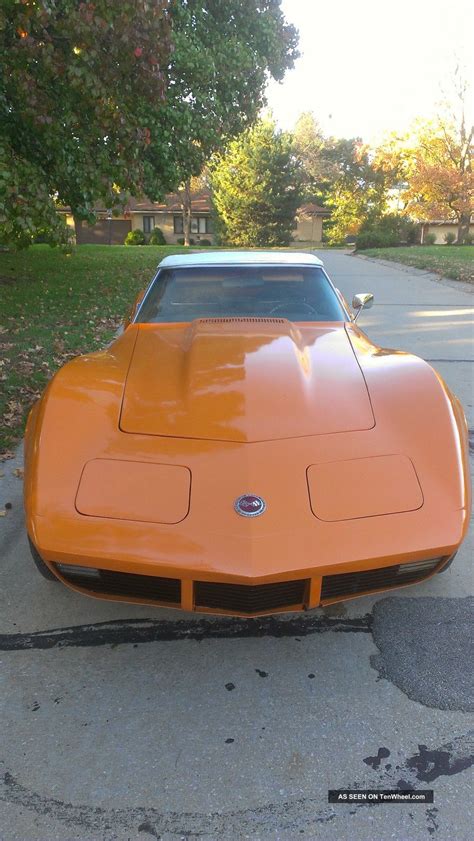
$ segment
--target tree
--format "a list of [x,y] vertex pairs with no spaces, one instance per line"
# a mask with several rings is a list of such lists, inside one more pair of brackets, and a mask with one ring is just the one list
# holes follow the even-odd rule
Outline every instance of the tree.
[[60,225],[55,209],[55,200],[68,204],[82,219],[90,216],[94,201],[100,198],[108,208],[117,202],[117,185],[123,190],[134,190],[144,179],[143,155],[151,139],[150,121],[154,122],[163,102],[166,85],[165,72],[170,53],[170,19],[167,0],[98,0],[93,2],[32,0],[4,0],[0,12],[0,47],[3,57],[0,73],[0,214],[3,239],[26,245],[37,228],[50,228],[59,237]]
[[146,155],[147,173],[145,189],[150,199],[161,194],[163,190],[174,189],[192,176],[199,176],[213,154],[255,121],[265,103],[265,89],[270,76],[280,81],[297,56],[297,33],[293,26],[286,23],[280,7],[280,0],[186,0],[172,0],[170,7],[173,31],[173,49],[168,72],[169,83],[166,94],[166,106],[160,113],[159,127],[153,133]]
[[0,16],[0,46],[6,59],[0,72],[0,161],[1,167],[0,218],[4,218],[3,237],[28,243],[37,227],[59,227],[54,201],[69,205],[77,218],[92,219],[96,201],[111,208],[126,204],[128,195],[144,193],[156,200],[193,175],[198,175],[212,152],[256,119],[264,100],[267,78],[281,79],[296,57],[297,31],[285,22],[278,0],[119,0],[95,0],[91,2],[64,0],[3,0]]
[[387,209],[388,191],[393,184],[394,172],[391,168],[379,165],[368,146],[363,143],[361,139],[338,139],[330,138],[326,141],[324,153],[325,159],[332,168],[333,174],[325,187],[325,204],[331,211],[331,216],[327,225],[329,242],[336,243],[343,241],[347,234],[357,234],[362,224],[369,220],[373,221],[383,216]]
[[229,244],[240,246],[280,246],[289,244],[295,225],[295,215],[302,196],[299,165],[293,154],[291,135],[276,129],[274,122],[269,119],[263,119],[229,144],[227,152],[217,156],[211,170],[211,180],[214,204],[223,237]]
[[192,176],[184,181],[180,186],[177,192],[181,205],[183,223],[184,245],[189,247],[191,236],[192,202],[192,196],[208,188],[207,175],[204,170],[200,176]]
[[381,217],[387,208],[387,193],[394,180],[394,171],[381,160],[375,160],[373,153],[360,139],[339,139],[324,136],[313,114],[308,112],[302,114],[296,124],[293,134],[294,150],[301,164],[302,176],[305,187],[305,199],[316,201],[331,210],[331,216],[325,227],[330,242],[336,243],[344,240],[346,234],[356,234],[363,223]]
[[454,108],[444,104],[433,121],[417,121],[410,132],[403,136],[392,136],[378,154],[386,159],[392,158],[392,165],[398,168],[402,182],[400,196],[405,212],[418,221],[446,220],[453,219],[458,223],[457,244],[462,244],[469,232],[470,221],[474,208],[474,190],[473,153],[474,127],[468,124],[466,116],[467,84],[455,73],[456,93]]
[[322,131],[312,112],[303,112],[298,119],[293,130],[293,144],[295,154],[301,163],[302,182],[305,190],[305,198],[310,199],[322,198],[323,188],[335,178],[334,167],[329,165],[325,155],[326,141]]

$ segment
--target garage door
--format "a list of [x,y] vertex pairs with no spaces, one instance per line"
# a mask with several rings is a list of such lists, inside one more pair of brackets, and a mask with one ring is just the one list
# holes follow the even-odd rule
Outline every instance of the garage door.
[[108,219],[100,219],[92,227],[82,220],[82,222],[76,221],[75,226],[77,244],[123,244],[126,236],[131,229],[131,220]]

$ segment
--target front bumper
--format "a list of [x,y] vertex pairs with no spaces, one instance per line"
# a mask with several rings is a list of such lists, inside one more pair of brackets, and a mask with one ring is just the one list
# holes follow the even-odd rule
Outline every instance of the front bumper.
[[449,557],[444,557],[374,568],[368,570],[259,584],[236,584],[224,582],[201,581],[126,573],[70,564],[53,563],[49,565],[60,580],[73,589],[94,597],[177,608],[204,613],[213,613],[238,616],[254,616],[303,610],[422,581],[439,571],[449,562]]

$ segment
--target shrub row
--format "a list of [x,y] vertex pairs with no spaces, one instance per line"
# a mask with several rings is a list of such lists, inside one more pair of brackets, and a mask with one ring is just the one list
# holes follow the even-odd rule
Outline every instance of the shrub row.
[[[388,214],[385,216],[368,220],[362,225],[356,238],[356,249],[361,250],[372,248],[380,248],[414,244],[417,239],[417,229],[416,224],[397,214]],[[423,244],[430,246],[436,244],[437,239],[435,233],[429,233],[424,236]],[[454,244],[456,240],[455,232],[447,232],[444,237],[444,241],[448,245]],[[464,245],[471,245],[474,238],[471,234],[467,234]]]
[[356,239],[356,248],[359,250],[370,248],[387,247],[391,247],[399,245],[413,244],[416,240],[417,229],[415,224],[404,217],[394,214],[388,214],[385,216],[366,220],[362,225]]
[[149,244],[154,245],[162,245],[167,244],[161,228],[155,227],[148,237],[145,234],[141,229],[130,230],[123,243],[128,246],[136,246]]
[[[138,246],[150,244],[151,245],[166,245],[166,240],[161,229],[156,226],[148,237],[147,237],[141,229],[136,229],[128,233],[123,243],[128,246]],[[201,239],[198,244],[201,246],[211,246],[211,241],[207,239]],[[184,245],[184,237],[177,238],[177,245]],[[190,242],[191,246],[195,244],[195,240],[191,238]]]

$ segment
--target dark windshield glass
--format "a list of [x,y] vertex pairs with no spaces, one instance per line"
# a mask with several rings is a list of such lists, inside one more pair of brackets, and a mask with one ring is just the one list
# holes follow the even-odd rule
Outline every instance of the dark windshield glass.
[[151,288],[137,317],[137,322],[187,322],[198,318],[239,317],[266,317],[273,316],[294,321],[337,321],[346,320],[346,316],[338,299],[325,274],[319,267],[303,266],[264,266],[236,265],[223,267],[215,266],[197,266],[161,270]]

